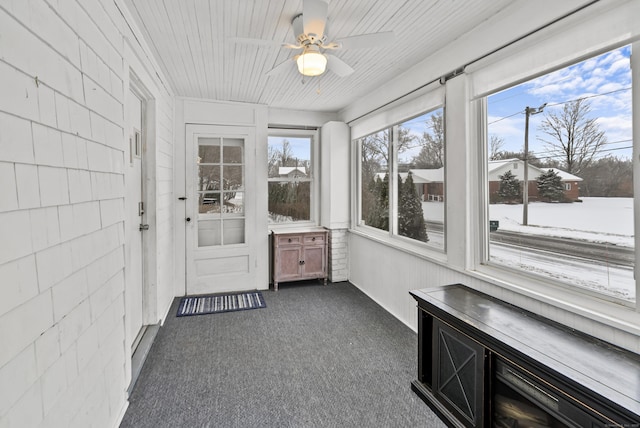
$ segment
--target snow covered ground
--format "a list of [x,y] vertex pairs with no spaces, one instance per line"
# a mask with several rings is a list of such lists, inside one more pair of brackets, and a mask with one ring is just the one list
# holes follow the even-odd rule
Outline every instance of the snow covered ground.
[[500,221],[500,229],[538,235],[568,237],[596,242],[604,242],[624,246],[633,247],[633,198],[582,198],[583,203],[530,203],[528,209],[528,218],[529,226],[522,226],[523,205],[490,204],[490,219]]
[[[522,226],[522,205],[512,205],[496,204],[490,205],[490,219],[500,221],[500,230],[515,231],[531,235],[541,235],[572,238],[594,242],[614,244],[634,248],[633,233],[633,198],[584,198],[582,203],[559,204],[547,203],[530,203],[528,213],[529,226]],[[560,258],[555,254],[492,243],[490,247],[491,261],[553,279],[627,301],[635,301],[635,282],[633,276],[633,268],[629,267],[610,266],[605,262],[581,259],[566,255]]]
[[[522,205],[491,204],[489,210],[491,220],[499,220],[501,230],[513,231],[531,235],[563,237],[634,248],[633,209],[633,198],[583,198],[583,202],[566,204],[537,202],[529,204],[528,214],[529,226],[522,226]],[[492,262],[557,280],[571,285],[588,289],[602,294],[629,301],[635,301],[635,284],[632,267],[609,266],[604,262],[575,258],[569,255],[558,259],[558,254],[495,243],[490,243],[490,257]],[[444,203],[424,202],[423,207],[426,220],[441,222],[444,218]],[[435,239],[441,238],[430,232],[430,238]]]

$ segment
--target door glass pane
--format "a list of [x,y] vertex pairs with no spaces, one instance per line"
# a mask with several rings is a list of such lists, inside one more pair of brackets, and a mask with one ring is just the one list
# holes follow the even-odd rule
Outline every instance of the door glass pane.
[[199,138],[199,163],[220,163],[220,138]]
[[220,213],[220,193],[216,192],[215,193],[208,192],[204,193],[199,193],[199,213],[204,214],[211,214]]
[[220,190],[220,166],[215,165],[211,165],[203,166],[201,165],[198,170],[199,171],[198,182],[197,190],[201,191],[210,190]]
[[228,138],[224,140],[223,155],[223,163],[243,163],[242,140],[236,139],[228,139]]
[[244,237],[245,221],[242,217],[242,219],[233,219],[225,220],[224,225],[224,245],[239,244],[244,243]]
[[196,187],[198,199],[198,247],[238,244],[245,243],[244,176],[244,140],[235,138],[208,138],[199,137],[198,142],[198,155],[196,160],[198,172]]
[[243,179],[243,166],[231,166],[225,165],[223,169],[223,190],[237,190],[242,189]]
[[224,204],[222,208],[222,212],[226,214],[231,214],[244,215],[244,192],[224,192]]
[[221,220],[198,220],[198,246],[201,247],[219,245],[221,244]]

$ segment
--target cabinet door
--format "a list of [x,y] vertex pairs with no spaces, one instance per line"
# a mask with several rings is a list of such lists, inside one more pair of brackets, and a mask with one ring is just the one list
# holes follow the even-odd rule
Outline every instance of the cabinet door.
[[325,246],[305,246],[302,260],[304,260],[302,275],[304,277],[325,277],[325,267],[326,263],[325,256]]
[[293,245],[295,246],[289,246],[277,248],[276,252],[276,262],[274,267],[275,271],[275,277],[276,281],[294,280],[300,278],[301,260],[302,260],[301,247]]
[[481,427],[484,423],[485,364],[485,348],[462,333],[439,320],[435,319],[434,324],[433,346],[436,351],[433,362],[433,376],[434,380],[433,393],[438,399],[468,427]]

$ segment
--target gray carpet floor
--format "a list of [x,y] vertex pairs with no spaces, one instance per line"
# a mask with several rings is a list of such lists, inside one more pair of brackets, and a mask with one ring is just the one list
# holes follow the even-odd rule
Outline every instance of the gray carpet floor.
[[176,318],[178,298],[157,337],[130,398],[130,404],[120,427],[441,427],[445,426],[410,389],[410,381],[416,378],[417,335],[351,284],[344,282],[325,286],[312,282],[283,284],[278,292],[262,291],[268,307],[253,310]]

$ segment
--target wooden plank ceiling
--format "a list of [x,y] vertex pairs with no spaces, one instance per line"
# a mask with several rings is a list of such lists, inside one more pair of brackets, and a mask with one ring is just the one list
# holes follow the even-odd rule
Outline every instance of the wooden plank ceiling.
[[317,111],[338,111],[359,97],[372,91],[476,26],[506,6],[511,0],[330,0],[328,8],[328,39],[333,40],[348,36],[392,30],[396,38],[391,44],[363,49],[343,49],[331,52],[356,70],[348,77],[340,77],[329,71],[318,77],[302,79],[292,60],[290,69],[273,76],[266,76],[267,71],[299,52],[275,46],[236,43],[233,38],[249,38],[286,43],[296,43],[290,21],[302,11],[302,0],[127,0],[127,4],[176,95],[181,96],[263,104],[280,108]]

